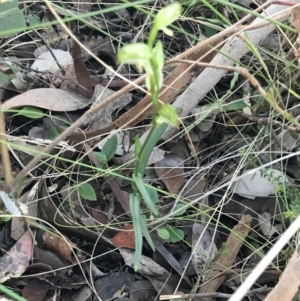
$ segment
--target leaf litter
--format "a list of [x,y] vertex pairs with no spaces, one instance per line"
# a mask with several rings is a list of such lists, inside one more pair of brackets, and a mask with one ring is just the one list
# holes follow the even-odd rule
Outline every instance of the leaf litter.
[[[202,295],[200,300],[212,300],[206,293],[234,292],[239,284],[230,275],[242,276],[243,269],[252,270],[270,247],[270,242],[279,238],[299,211],[298,164],[299,128],[291,120],[299,115],[296,85],[288,77],[291,72],[297,74],[298,48],[293,55],[293,48],[267,25],[248,32],[250,44],[263,40],[259,46],[267,50],[263,55],[258,51],[254,57],[249,47],[228,28],[216,33],[205,23],[178,21],[184,30],[199,36],[197,28],[206,33],[205,42],[191,42],[191,37],[177,31],[171,39],[164,34],[164,45],[170,59],[179,54],[191,61],[211,62],[229,66],[222,53],[248,66],[250,74],[255,74],[261,87],[271,94],[263,79],[270,74],[281,87],[292,82],[287,90],[295,92],[287,96],[284,89],[278,92],[279,109],[276,103],[269,105],[257,92],[237,70],[228,73],[216,69],[179,63],[166,67],[164,84],[160,94],[161,103],[175,103],[182,118],[182,126],[176,137],[170,128],[151,155],[146,173],[142,175],[148,188],[156,190],[155,202],[160,215],[155,217],[142,207],[156,248],[154,253],[145,241],[139,271],[133,272],[135,240],[129,207],[130,177],[137,158],[133,150],[136,136],[143,141],[150,123],[151,103],[150,96],[135,87],[126,88],[126,81],[117,76],[121,75],[132,81],[137,77],[136,70],[126,65],[118,66],[116,55],[120,40],[127,43],[139,35],[131,27],[148,21],[148,16],[134,8],[124,8],[95,17],[89,17],[70,24],[77,37],[91,52],[86,52],[59,24],[47,26],[32,32],[30,37],[35,44],[21,42],[30,38],[3,34],[5,58],[0,63],[0,95],[6,122],[7,139],[14,176],[18,174],[36,153],[40,152],[71,123],[78,121],[87,110],[110,98],[115,99],[87,119],[36,166],[28,174],[18,195],[19,203],[29,203],[29,212],[22,212],[26,219],[12,206],[14,199],[2,193],[6,207],[0,211],[1,281],[11,287],[21,289],[23,297],[33,301],[46,300],[57,295],[68,300],[91,300],[99,297],[103,300],[152,300],[195,292]],[[69,17],[84,12],[96,12],[92,3],[74,1],[66,8],[54,7],[62,16]],[[259,284],[274,287],[274,293],[284,283],[290,283],[286,272],[279,281],[278,274],[268,278],[263,276],[276,271],[270,267],[258,280]],[[292,242],[278,256],[278,261],[286,270],[297,269]],[[26,20],[45,22],[55,20],[50,11],[42,14],[35,5],[36,15],[27,15]],[[196,5],[194,11],[212,21],[216,15]],[[282,57],[276,57],[283,46],[290,61],[289,70],[282,63]],[[293,8],[292,26],[299,31],[298,10]],[[264,291],[256,294],[256,298],[278,300]],[[91,54],[95,54],[117,73],[103,67]],[[90,28],[91,23],[107,33],[105,37],[96,30]],[[29,234],[27,221],[31,221],[30,228],[36,230],[36,235]],[[224,6],[229,21],[234,15]],[[0,167],[2,178],[6,176],[4,165]],[[264,66],[257,74],[257,66],[263,62]],[[272,5],[266,9],[271,15],[274,10]],[[169,235],[172,231],[177,234],[177,240]],[[23,11],[16,9],[16,13],[24,17]],[[13,263],[12,258],[18,258],[19,264]],[[290,294],[295,295],[296,284]],[[231,40],[226,44],[225,35]],[[282,113],[281,108],[285,108],[287,114]],[[240,11],[239,18],[246,16]]]

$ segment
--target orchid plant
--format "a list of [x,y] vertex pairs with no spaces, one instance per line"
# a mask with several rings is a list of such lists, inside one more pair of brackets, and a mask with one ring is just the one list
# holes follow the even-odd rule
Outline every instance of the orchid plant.
[[141,258],[143,242],[143,235],[153,250],[155,250],[155,248],[148,229],[145,215],[141,212],[141,201],[145,203],[152,215],[156,216],[160,214],[155,204],[158,198],[156,191],[150,187],[145,185],[143,179],[148,160],[153,150],[165,131],[168,125],[179,127],[179,119],[174,108],[169,104],[164,104],[159,107],[159,93],[163,83],[164,52],[162,42],[160,41],[155,42],[158,33],[161,29],[166,35],[173,36],[173,31],[167,27],[178,19],[181,13],[181,5],[178,3],[172,3],[159,11],[154,19],[147,44],[143,43],[137,43],[124,46],[118,53],[118,59],[120,63],[135,64],[140,73],[144,71],[146,75],[145,84],[147,89],[150,93],[153,107],[153,114],[150,132],[142,145],[138,136],[135,140],[135,152],[137,160],[136,166],[132,176],[132,185],[133,191],[130,196],[130,207],[135,233],[135,255],[134,268],[137,269]]

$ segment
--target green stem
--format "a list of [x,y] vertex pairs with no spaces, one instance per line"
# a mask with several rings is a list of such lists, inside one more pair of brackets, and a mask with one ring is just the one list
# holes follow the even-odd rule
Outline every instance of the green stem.
[[0,285],[0,291],[4,293],[4,294],[17,301],[28,301],[28,300],[22,297],[11,290],[9,289],[5,286],[1,284]]
[[158,32],[157,31],[156,29],[152,28],[150,32],[149,38],[148,41],[148,45],[150,48],[151,50],[153,47],[153,45]]

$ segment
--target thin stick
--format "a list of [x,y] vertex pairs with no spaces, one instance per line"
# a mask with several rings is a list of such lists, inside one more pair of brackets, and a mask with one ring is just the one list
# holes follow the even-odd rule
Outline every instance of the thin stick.
[[[229,294],[217,292],[215,293],[204,293],[186,294],[182,294],[166,295],[162,295],[160,296],[160,300],[167,300],[184,299],[203,298],[218,298],[229,299],[232,295],[233,294]],[[249,297],[250,296],[257,294],[267,293],[271,291],[272,291],[273,288],[267,287],[264,287],[260,288],[254,289],[248,292],[245,296]]]

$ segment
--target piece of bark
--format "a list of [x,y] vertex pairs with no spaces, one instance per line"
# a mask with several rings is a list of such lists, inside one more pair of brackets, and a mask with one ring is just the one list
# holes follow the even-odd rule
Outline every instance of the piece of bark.
[[268,294],[264,301],[287,301],[292,300],[297,292],[300,285],[300,262],[299,251],[295,250],[294,254],[293,254],[288,263],[283,273],[274,289]]
[[[200,293],[214,293],[218,288],[225,280],[226,276],[216,277],[223,271],[230,269],[240,249],[244,243],[244,241],[248,234],[251,228],[251,224],[252,218],[250,215],[244,215],[236,226],[232,230],[226,242],[224,250],[217,261],[210,267],[210,271],[206,277],[205,282],[200,289]],[[198,299],[196,297],[195,301],[209,301],[214,300],[210,298]]]

